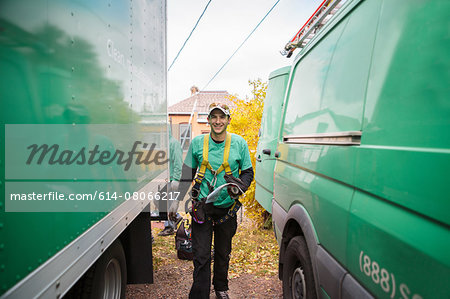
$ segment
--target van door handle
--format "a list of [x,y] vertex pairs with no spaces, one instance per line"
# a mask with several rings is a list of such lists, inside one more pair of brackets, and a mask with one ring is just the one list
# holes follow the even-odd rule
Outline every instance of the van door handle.
[[263,149],[262,153],[268,155],[272,154],[271,153],[271,150],[269,149]]
[[279,151],[276,151],[274,155],[276,157],[274,158],[279,158],[281,154]]

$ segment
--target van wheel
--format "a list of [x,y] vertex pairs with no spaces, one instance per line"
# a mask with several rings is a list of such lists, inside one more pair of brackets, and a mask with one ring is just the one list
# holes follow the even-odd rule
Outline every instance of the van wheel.
[[315,288],[313,270],[310,258],[305,239],[300,236],[298,236],[291,239],[287,247],[284,258],[282,278],[283,282],[283,297],[289,299],[313,299],[317,298]]

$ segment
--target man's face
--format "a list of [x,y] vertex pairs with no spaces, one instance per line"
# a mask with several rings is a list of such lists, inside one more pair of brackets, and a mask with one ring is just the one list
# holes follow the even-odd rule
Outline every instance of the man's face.
[[226,115],[221,111],[218,109],[212,111],[210,115],[208,117],[208,123],[210,124],[212,132],[213,132],[218,135],[226,131],[227,127],[230,123],[230,117]]

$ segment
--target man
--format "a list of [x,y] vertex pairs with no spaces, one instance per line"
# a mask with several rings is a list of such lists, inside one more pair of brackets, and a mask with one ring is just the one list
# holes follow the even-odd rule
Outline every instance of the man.
[[[169,164],[170,182],[168,186],[167,190],[161,190],[164,192],[173,192],[178,190],[178,187],[181,176],[182,164],[182,151],[180,143],[173,137],[170,126],[169,128],[169,157],[170,155]],[[183,218],[177,212],[175,220],[167,219],[169,220],[164,222],[164,229],[157,235],[162,236],[166,236],[170,235],[175,234],[176,229],[178,224]],[[166,197],[170,198],[174,195],[169,195]]]
[[[228,298],[228,271],[232,242],[232,238],[236,232],[237,227],[236,212],[240,204],[237,199],[241,192],[245,192],[253,179],[253,171],[247,143],[241,136],[228,133],[227,128],[231,120],[230,111],[227,105],[219,103],[212,103],[209,107],[208,122],[211,128],[210,134],[196,136],[191,143],[183,167],[180,185],[180,198],[183,198],[193,180],[193,176],[197,173],[192,191],[193,199],[202,200],[216,188],[231,181],[241,189],[233,188],[225,189],[213,203],[205,204],[206,219],[202,224],[192,220],[192,239],[194,271],[193,276],[193,284],[190,291],[189,298],[199,299],[204,298],[209,298],[211,281],[211,248],[212,238],[214,233],[214,253],[213,284],[217,298]],[[178,200],[171,205],[169,212],[169,217],[175,217],[175,213],[178,206]]]

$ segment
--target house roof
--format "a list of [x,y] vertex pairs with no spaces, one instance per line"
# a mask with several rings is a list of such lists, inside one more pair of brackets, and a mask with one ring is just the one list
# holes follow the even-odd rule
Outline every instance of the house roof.
[[196,110],[194,111],[201,113],[203,112],[206,113],[208,112],[208,107],[211,103],[215,102],[219,102],[223,103],[227,105],[231,108],[235,107],[234,103],[232,103],[229,99],[230,94],[226,91],[200,91],[189,97],[173,105],[168,107],[168,114],[191,114],[195,101],[197,100]]

